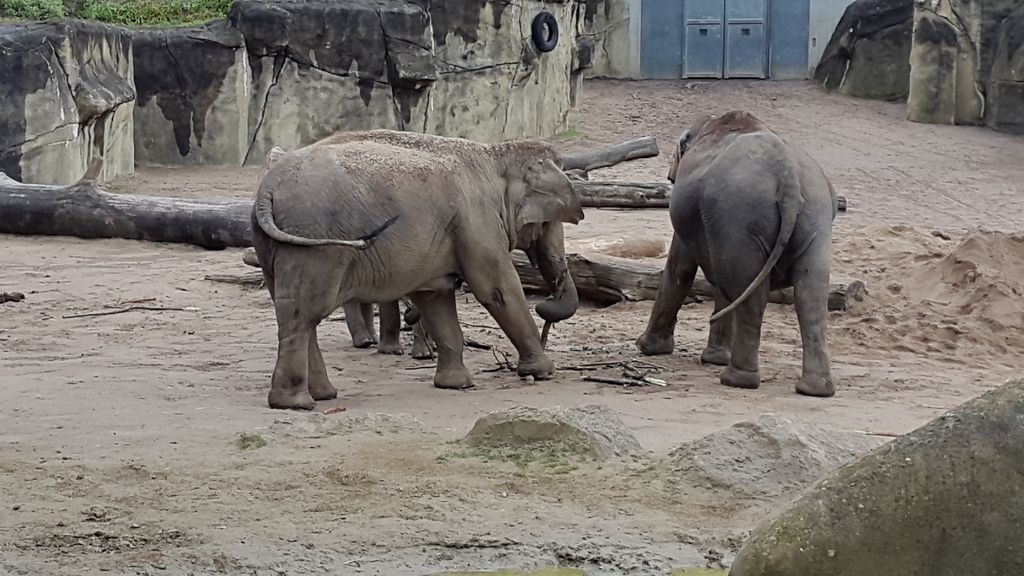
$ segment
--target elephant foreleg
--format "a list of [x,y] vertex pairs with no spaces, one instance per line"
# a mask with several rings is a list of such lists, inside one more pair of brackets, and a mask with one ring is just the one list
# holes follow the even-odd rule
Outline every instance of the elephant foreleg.
[[[710,325],[707,345],[700,357],[701,363],[723,366],[729,366],[731,355],[731,346],[735,314],[730,315]],[[716,286],[714,290],[714,314],[726,307],[729,303]]]
[[403,351],[400,340],[401,322],[401,316],[399,306],[399,302],[397,301],[382,302],[378,304],[380,319],[380,341],[378,347],[378,352],[384,354],[389,354],[402,355]]
[[361,349],[369,347],[377,342],[377,338],[374,332],[373,313],[373,304],[362,304],[355,302],[346,302],[343,306],[345,313],[345,320],[354,346]]
[[827,305],[829,282],[828,255],[820,259],[825,263],[800,266],[793,275],[794,301],[801,335],[803,354],[802,378],[795,388],[798,393],[810,396],[827,397],[833,396],[835,391],[830,368],[825,331],[827,323]]
[[452,389],[463,389],[473,386],[472,378],[463,361],[464,337],[458,320],[454,290],[432,292],[418,292],[411,296],[422,315],[418,324],[426,323],[425,329],[433,336],[437,346],[438,360],[434,378],[434,385],[439,388]]
[[[520,357],[516,372],[521,376],[532,376],[538,380],[550,378],[555,372],[555,366],[543,349],[538,328],[532,317],[519,277],[509,255],[504,253],[478,259],[472,266],[466,265],[466,281],[472,288],[474,296],[488,311],[515,347]],[[427,329],[437,341],[439,337],[428,323]]]
[[412,349],[412,357],[416,359],[431,359],[435,356],[433,351],[434,345],[433,341],[426,329],[422,319],[413,326],[413,331],[414,339]]
[[663,273],[656,299],[649,317],[647,328],[636,342],[638,348],[644,355],[657,355],[670,354],[674,348],[674,332],[679,311],[691,288],[697,271],[697,264],[685,252],[685,248],[677,236],[673,236],[665,269]]

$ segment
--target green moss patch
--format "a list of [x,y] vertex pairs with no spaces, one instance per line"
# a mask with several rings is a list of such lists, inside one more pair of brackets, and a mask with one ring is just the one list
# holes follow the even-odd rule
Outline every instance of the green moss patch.
[[265,447],[267,444],[266,440],[258,434],[241,433],[235,442],[236,446],[241,450],[251,450]]
[[542,568],[532,571],[509,570],[485,571],[459,572],[444,572],[434,573],[428,576],[586,576],[585,572],[578,569],[553,567],[551,568]]

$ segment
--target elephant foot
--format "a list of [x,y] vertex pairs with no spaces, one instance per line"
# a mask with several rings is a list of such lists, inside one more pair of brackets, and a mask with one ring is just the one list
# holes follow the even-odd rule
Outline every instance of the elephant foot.
[[546,355],[541,355],[534,357],[521,359],[517,366],[516,371],[519,377],[532,376],[537,380],[541,380],[548,379],[555,374],[556,370],[554,362],[549,359]]
[[804,376],[796,386],[797,393],[808,396],[817,397],[832,397],[835,393],[834,385],[831,376],[827,375],[823,377],[812,377]]
[[730,350],[726,348],[716,348],[706,347],[701,355],[700,360],[701,364],[707,364],[721,366],[727,366],[730,364],[731,356]]
[[272,388],[268,395],[268,403],[270,407],[274,409],[311,410],[316,406],[313,398],[306,387],[295,390]]
[[430,359],[434,359],[434,354],[430,347],[426,346],[418,346],[414,345],[411,352],[412,358],[421,360]]
[[396,342],[392,342],[384,343],[383,342],[378,345],[377,351],[382,354],[401,355],[405,353],[400,343]]
[[720,377],[721,384],[726,386],[743,389],[757,389],[760,385],[760,376],[758,371],[747,371],[734,368],[730,365],[725,368]]
[[642,354],[647,355],[663,355],[672,354],[674,347],[674,341],[671,336],[664,338],[658,338],[651,336],[647,331],[636,340],[636,345]]
[[361,349],[365,349],[370,347],[378,343],[376,338],[371,335],[357,335],[352,337],[353,344],[355,348]]
[[458,367],[445,370],[438,369],[435,374],[434,379],[434,386],[443,389],[453,389],[458,390],[470,388],[474,386],[470,372],[463,366]]
[[318,401],[331,400],[337,398],[338,392],[336,388],[328,381],[324,380],[323,382],[318,382],[310,381],[309,388],[309,393],[313,400]]

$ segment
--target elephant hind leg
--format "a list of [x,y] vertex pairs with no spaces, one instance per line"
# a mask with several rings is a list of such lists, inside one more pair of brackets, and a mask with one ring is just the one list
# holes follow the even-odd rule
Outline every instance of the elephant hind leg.
[[318,401],[328,400],[337,398],[338,393],[336,388],[330,383],[326,366],[320,349],[318,344],[316,327],[313,327],[309,341],[308,366],[308,390],[313,400]]
[[[769,286],[765,281],[731,313],[733,325],[733,330],[730,362],[720,375],[720,382],[724,385],[737,388],[754,389],[760,387],[760,378],[758,357],[762,323],[768,299]],[[717,322],[727,322],[729,318],[722,318]]]
[[692,286],[697,270],[697,263],[685,253],[685,248],[678,236],[674,235],[671,242],[666,267],[662,275],[660,286],[646,329],[636,342],[638,348],[644,355],[657,355],[670,354],[674,348],[674,334],[678,313]]
[[316,326],[333,311],[336,306],[340,276],[338,270],[309,270],[299,269],[286,276],[278,274],[276,279],[274,303],[278,328],[278,352],[267,403],[273,408],[311,410],[314,406],[315,396],[326,397],[336,393],[328,381],[326,369],[316,338]]
[[472,378],[463,361],[464,337],[458,320],[454,290],[433,292],[417,292],[411,297],[422,314],[418,324],[426,323],[424,327],[434,338],[437,345],[438,356],[437,367],[434,377],[434,385],[439,388],[450,389],[465,389],[473,386]]
[[811,260],[817,260],[825,264],[813,264],[801,266],[794,275],[794,302],[801,334],[803,355],[801,380],[796,386],[796,391],[802,395],[821,397],[832,397],[835,392],[834,384],[832,379],[825,332],[828,314],[827,307],[829,277],[828,260],[827,254],[824,258],[807,258]]
[[[700,358],[701,363],[722,366],[728,366],[731,358],[731,347],[735,315],[731,314],[715,322],[710,325],[707,344]],[[715,313],[726,307],[730,303],[716,286],[714,289]]]

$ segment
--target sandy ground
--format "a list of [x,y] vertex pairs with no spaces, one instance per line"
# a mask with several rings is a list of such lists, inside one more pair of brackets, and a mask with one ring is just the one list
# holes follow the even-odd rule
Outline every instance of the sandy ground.
[[[561,146],[568,151],[655,134],[664,151],[696,114],[746,108],[817,157],[851,207],[835,221],[834,280],[864,280],[870,295],[846,312],[832,313],[828,333],[838,394],[829,400],[800,397],[792,391],[800,368],[799,334],[791,307],[770,304],[762,341],[762,389],[742,392],[718,385],[716,368],[698,364],[711,305],[692,304],[681,311],[675,355],[657,358],[667,388],[622,389],[583,381],[579,371],[562,370],[554,380],[531,385],[496,367],[492,351],[466,353],[478,387],[465,392],[434,390],[427,362],[352,349],[343,321],[320,330],[321,346],[346,412],[327,415],[271,411],[265,405],[276,345],[273,310],[266,290],[206,281],[204,275],[246,273],[239,250],[207,251],[190,247],[115,240],[0,236],[3,263],[0,290],[26,292],[26,301],[0,305],[0,552],[0,574],[423,574],[436,570],[555,564],[585,567],[593,574],[664,574],[669,566],[699,565],[734,552],[745,531],[782,500],[742,500],[723,492],[688,493],[675,487],[670,470],[656,463],[676,445],[766,413],[836,429],[901,434],[1020,373],[1024,360],[1024,238],[1013,233],[1024,229],[1024,140],[977,128],[916,125],[903,120],[903,106],[827,96],[804,83],[589,82]],[[616,410],[655,460],[551,469],[454,456],[451,442],[465,434],[480,415],[519,403],[540,406],[600,403]],[[638,357],[633,342],[645,325],[651,302],[634,302],[603,309],[588,307],[554,329],[549,346],[558,365]],[[257,170],[146,169],[110,187],[144,194],[219,199],[252,197]],[[595,251],[621,239],[667,241],[670,231],[666,211],[588,210],[585,221],[567,231],[570,251]],[[467,336],[510,354],[512,347],[468,295],[459,300]],[[665,156],[594,173],[591,178],[663,180]],[[70,318],[66,316],[133,302],[184,310]],[[267,445],[244,451],[237,442],[241,434],[257,434]]]

